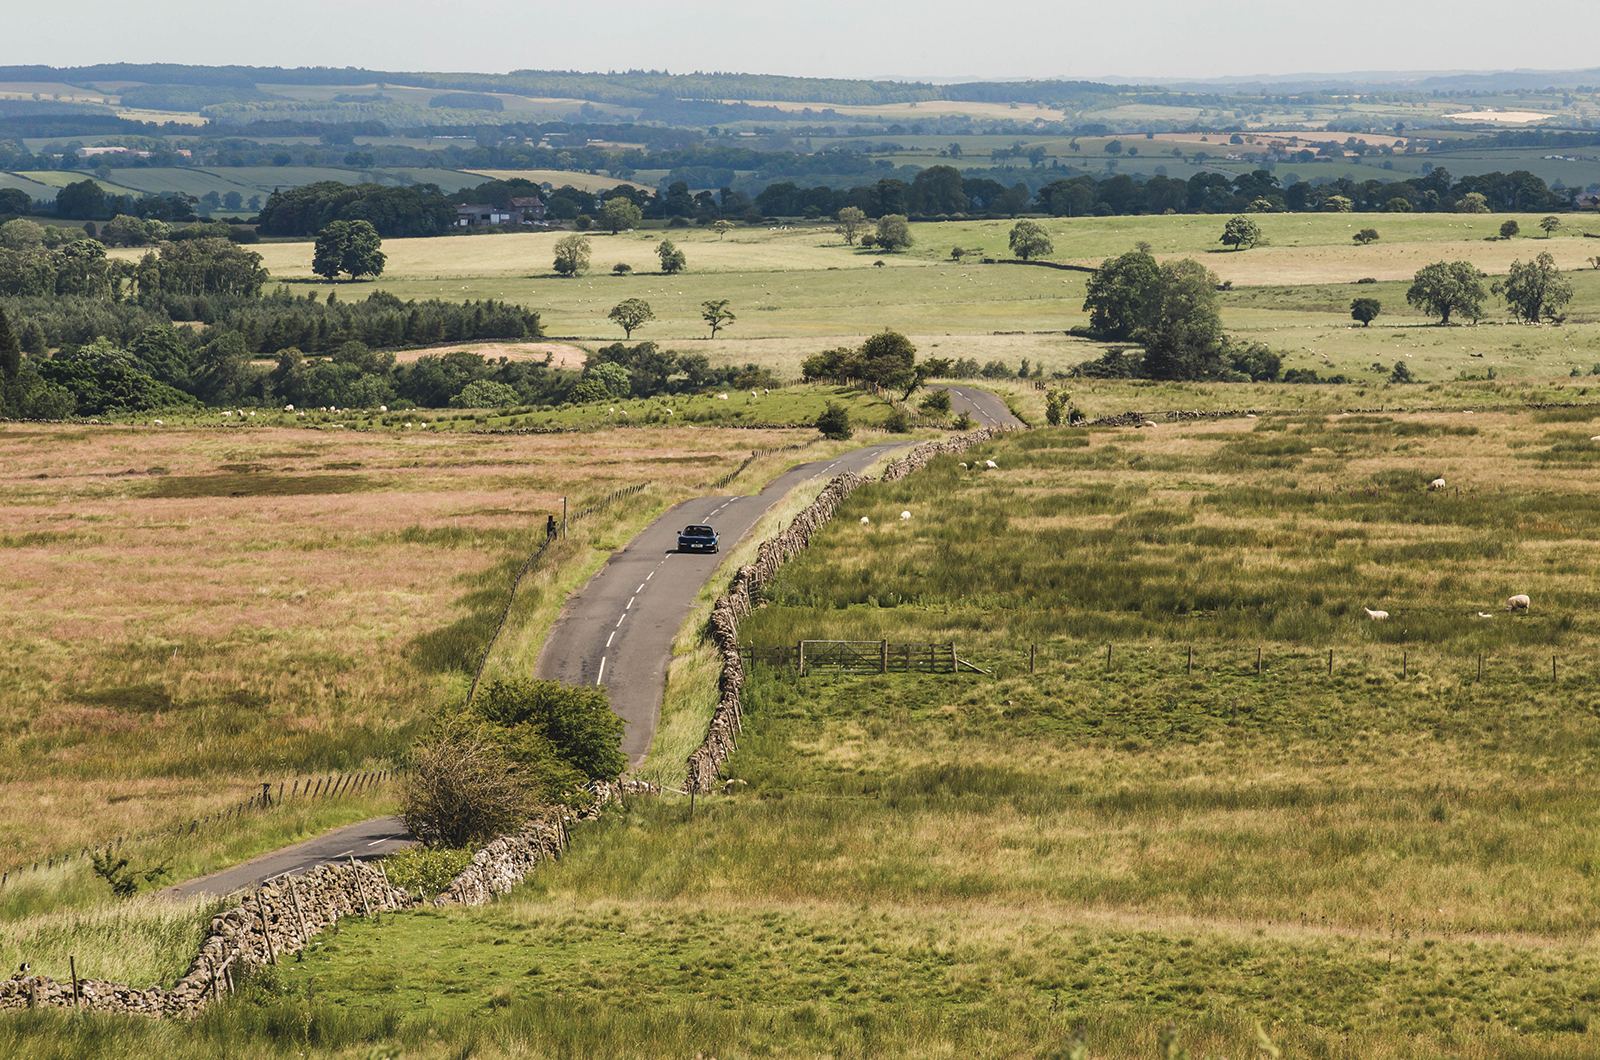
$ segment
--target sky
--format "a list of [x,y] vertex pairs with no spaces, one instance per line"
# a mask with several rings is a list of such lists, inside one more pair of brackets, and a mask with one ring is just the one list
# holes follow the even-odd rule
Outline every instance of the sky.
[[602,3],[541,4],[486,0],[459,7],[430,0],[279,0],[268,6],[235,7],[194,0],[162,0],[136,11],[123,0],[74,0],[71,19],[40,3],[14,5],[0,40],[0,64],[78,65],[116,61],[283,66],[355,66],[381,70],[506,72],[515,69],[720,71],[842,78],[981,79],[1144,77],[1168,79],[1319,72],[1568,69],[1600,66],[1600,54],[1576,9],[1557,17],[1570,31],[1549,32],[1549,24],[1510,18],[1505,3],[1467,0],[1445,4],[1362,0],[1336,5],[1240,0],[1224,5],[1148,0],[1133,5],[1079,0],[1008,0],[997,5],[951,0],[807,0],[803,4],[720,0],[608,0]]

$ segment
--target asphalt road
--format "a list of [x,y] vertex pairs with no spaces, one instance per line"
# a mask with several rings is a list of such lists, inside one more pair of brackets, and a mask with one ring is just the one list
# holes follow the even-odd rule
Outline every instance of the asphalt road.
[[263,855],[228,870],[181,883],[159,893],[166,897],[181,899],[201,895],[219,896],[254,887],[269,879],[284,875],[298,875],[327,862],[343,862],[352,856],[358,861],[371,860],[412,845],[414,841],[399,817],[382,817],[335,829],[319,837]]
[[975,388],[956,385],[941,385],[937,388],[947,389],[952,397],[952,413],[968,412],[976,425],[985,427],[1010,425],[1020,427],[1025,425],[1012,414],[1002,398],[992,392]]
[[626,722],[622,749],[636,764],[647,751],[657,726],[673,640],[691,610],[700,588],[722,562],[723,555],[676,553],[677,531],[689,523],[715,526],[723,552],[733,549],[772,505],[805,480],[864,469],[887,451],[906,446],[901,442],[865,447],[829,460],[800,465],[774,480],[756,496],[699,497],[674,506],[621,549],[568,602],[548,636],[536,664],[536,676],[576,684],[604,684],[613,708]]

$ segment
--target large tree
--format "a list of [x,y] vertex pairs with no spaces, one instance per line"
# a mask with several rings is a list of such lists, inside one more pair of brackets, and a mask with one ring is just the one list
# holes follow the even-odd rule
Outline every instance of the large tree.
[[1189,380],[1213,378],[1223,369],[1222,358],[1225,339],[1216,297],[1217,276],[1192,259],[1163,263],[1153,298],[1146,304],[1144,322],[1134,335],[1145,347],[1144,367],[1147,374],[1156,379]]
[[612,308],[608,314],[609,319],[623,327],[625,332],[625,339],[631,339],[632,331],[655,319],[653,312],[648,302],[638,298],[628,298]]
[[675,274],[683,270],[687,263],[686,255],[669,240],[663,239],[656,249],[661,265],[662,272],[669,275]]
[[908,248],[913,244],[913,238],[910,231],[908,218],[901,214],[889,214],[879,218],[875,235],[875,245],[887,251],[892,252]]
[[1024,261],[1053,252],[1053,243],[1046,229],[1036,221],[1024,219],[1018,221],[1013,227],[1009,236],[1009,245],[1014,254]]
[[555,242],[553,268],[560,275],[570,277],[578,275],[589,267],[591,244],[587,237],[576,235],[567,235]]
[[643,220],[643,211],[629,199],[621,196],[608,199],[600,215],[599,224],[616,234],[623,230],[636,229]]
[[1378,299],[1369,297],[1355,298],[1351,304],[1351,317],[1366,326],[1381,313],[1381,303]]
[[1227,220],[1220,242],[1236,249],[1247,249],[1256,245],[1262,239],[1259,224],[1249,216],[1237,215]]
[[22,349],[19,341],[10,325],[3,308],[0,308],[0,374],[5,382],[10,383],[16,379],[22,367]]
[[104,216],[106,212],[106,193],[92,178],[65,185],[56,195],[55,206],[58,217],[82,220]]
[[1514,261],[1506,278],[1493,284],[1491,293],[1504,298],[1513,317],[1526,323],[1536,324],[1544,320],[1559,322],[1562,318],[1561,310],[1571,300],[1573,293],[1571,283],[1562,275],[1550,252],[1541,252],[1535,259],[1526,263]]
[[1487,294],[1482,281],[1483,275],[1474,264],[1465,261],[1431,263],[1417,272],[1406,296],[1409,304],[1427,313],[1438,316],[1442,325],[1449,325],[1452,314],[1466,315],[1475,319],[1481,316],[1481,305]]
[[1154,298],[1160,283],[1160,269],[1153,257],[1145,250],[1135,250],[1114,258],[1107,258],[1098,270],[1088,278],[1084,309],[1090,312],[1090,329],[1099,338],[1118,341],[1130,341],[1145,320],[1147,306]]
[[844,236],[848,245],[854,245],[857,239],[865,228],[867,223],[867,216],[862,209],[852,206],[840,208],[835,215],[836,227],[835,232]]
[[709,300],[702,303],[702,318],[709,324],[711,331],[711,338],[715,338],[717,332],[736,320],[735,312],[728,308],[730,300],[726,299]]
[[314,245],[313,272],[332,281],[342,272],[347,273],[354,279],[382,274],[387,258],[381,250],[381,238],[375,226],[364,220],[330,222],[318,235]]

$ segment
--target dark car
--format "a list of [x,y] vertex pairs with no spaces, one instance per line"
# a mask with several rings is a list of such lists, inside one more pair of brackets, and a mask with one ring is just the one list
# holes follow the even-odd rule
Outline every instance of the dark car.
[[678,552],[719,552],[719,541],[716,531],[709,525],[690,525],[681,530],[678,537]]

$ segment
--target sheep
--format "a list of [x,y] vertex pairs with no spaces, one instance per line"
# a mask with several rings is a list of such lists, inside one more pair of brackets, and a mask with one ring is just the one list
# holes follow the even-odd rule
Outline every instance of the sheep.
[[968,469],[969,465],[965,462],[960,462],[959,466],[963,469]]
[[985,463],[986,468],[991,469],[998,469],[998,465],[992,460],[986,460]]
[[1157,426],[1156,422],[1147,420],[1141,425],[1144,427],[1153,428]]
[[291,412],[295,411],[295,407],[293,404],[289,404],[284,407],[284,412]]
[[870,523],[869,517],[864,516],[860,518],[860,522],[862,525],[866,525]]
[[1495,617],[1492,613],[1478,612],[1476,617],[1487,619],[1491,619]]
[[728,394],[726,393],[720,393],[716,395],[716,399],[725,401],[729,399]]
[[1431,481],[1428,486],[1429,491],[1442,490],[1446,488],[1446,480],[1442,476]]
[[1521,611],[1526,612],[1530,611],[1531,603],[1529,596],[1525,594],[1518,594],[1510,596],[1507,600],[1505,610],[1509,612]]
[[911,519],[911,514],[908,510],[906,511],[901,511],[900,518],[902,521]]
[[1383,620],[1390,617],[1387,611],[1369,609],[1363,606],[1363,609],[1370,620]]

